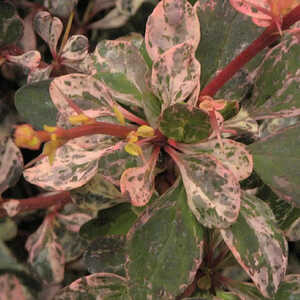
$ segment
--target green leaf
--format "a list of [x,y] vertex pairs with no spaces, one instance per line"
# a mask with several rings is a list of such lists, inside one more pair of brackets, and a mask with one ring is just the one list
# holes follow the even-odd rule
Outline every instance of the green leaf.
[[90,181],[83,186],[73,190],[70,193],[72,200],[75,204],[83,209],[90,210],[95,216],[98,211],[109,208],[116,205],[126,201],[122,196],[118,189],[109,181],[106,180],[101,174],[97,173]]
[[287,243],[283,234],[277,226],[275,218],[270,207],[260,199],[250,195],[244,194],[241,203],[241,210],[237,221],[229,228],[220,230],[224,240],[239,263],[248,274],[262,294],[266,297],[271,297],[275,295],[280,283],[284,277],[287,265],[287,260],[288,252]]
[[23,171],[23,158],[21,153],[18,147],[13,143],[12,139],[7,136],[0,139],[0,197],[3,192],[10,187],[14,186],[18,181]]
[[146,26],[145,39],[146,48],[149,55],[152,60],[157,60],[161,54],[175,46],[187,42],[192,43],[193,51],[194,52],[198,45],[200,38],[200,25],[196,14],[191,4],[184,0],[175,1],[173,0],[168,0],[159,3],[157,5],[148,19]]
[[187,105],[178,103],[167,108],[164,112],[161,119],[160,124],[160,129],[163,134],[169,138],[173,139],[176,141],[186,143],[195,143],[205,139],[209,136],[212,132],[208,115],[201,110],[196,108],[189,109]]
[[283,300],[281,299],[290,300],[295,300],[299,298],[300,296],[300,292],[299,288],[300,284],[300,274],[290,274],[285,277],[285,280],[281,283],[277,293],[276,292],[275,299],[273,300]]
[[108,209],[102,210],[98,212],[98,217],[94,219],[89,221],[80,228],[80,233],[81,237],[89,240],[93,240],[98,237],[106,235],[126,235],[128,231],[134,223],[138,217],[132,212],[131,205],[127,203],[123,203]]
[[217,299],[226,300],[240,300],[240,298],[233,294],[229,292],[219,291],[216,293]]
[[[212,78],[241,52],[255,39],[259,36],[263,29],[257,26],[253,25],[251,19],[236,11],[231,5],[228,0],[223,1],[199,0],[196,7],[198,16],[201,26],[201,41],[196,52],[196,57],[201,63],[202,69],[200,82],[204,87]],[[252,83],[248,75],[261,61],[262,55],[260,54],[235,75],[217,94],[217,98],[232,99],[241,99],[247,94],[252,85]]]
[[146,212],[140,218],[127,236],[128,242],[127,246],[128,250],[128,255],[126,267],[129,280],[129,293],[132,299],[175,299],[175,296],[182,292],[194,279],[195,273],[202,261],[203,248],[203,230],[190,211],[186,203],[186,197],[185,190],[182,184],[177,182],[166,194],[162,195],[160,201],[161,205]]
[[240,208],[240,186],[235,176],[218,160],[214,156],[206,154],[192,155],[181,154],[169,147],[164,149],[166,149],[178,166],[183,180],[187,195],[187,199],[189,207],[199,222],[205,226],[211,228],[215,227],[220,228],[226,228],[236,221]]
[[23,24],[17,13],[16,8],[9,2],[0,0],[0,48],[16,43],[22,36],[23,34]]
[[148,68],[144,60],[139,51],[131,42],[118,40],[112,41],[103,41],[99,42],[94,52],[94,61],[97,72],[94,77],[105,82],[105,84],[111,88],[110,92],[115,97],[126,104],[133,104],[137,106],[141,106],[142,93],[148,90],[145,82],[145,78]]
[[299,85],[300,83],[299,72],[300,70],[298,62],[300,53],[299,45],[292,35],[288,35],[280,44],[270,50],[267,54],[263,64],[259,67],[257,75],[255,78],[254,87],[251,99],[246,103],[249,103],[249,111],[251,116],[255,118],[266,117],[290,117],[300,115]]
[[125,261],[125,236],[106,236],[104,237],[99,237],[92,242],[89,246],[83,257],[83,261],[87,268],[90,273],[112,273],[120,275],[125,277],[125,271],[124,267]]
[[43,129],[44,124],[51,126],[56,126],[57,112],[58,112],[56,108],[53,104],[49,92],[49,87],[51,80],[42,81],[26,85],[22,87],[16,92],[15,97],[15,104],[19,114],[24,118],[24,120],[32,125],[37,129]]
[[142,101],[144,108],[144,112],[146,116],[147,120],[151,127],[156,129],[158,126],[159,119],[161,112],[161,104],[160,100],[151,93],[149,92],[147,93],[143,93],[142,97]]
[[87,276],[81,278],[73,282],[68,286],[58,292],[53,300],[77,300],[87,299],[95,300],[93,299],[102,300],[131,300],[128,295],[127,290],[126,281],[121,277],[117,275],[113,274],[98,274],[94,274]]
[[253,156],[255,170],[264,182],[270,186],[273,190],[276,193],[283,199],[294,204],[299,207],[300,205],[300,192],[299,188],[300,184],[299,167],[300,155],[299,151],[300,143],[300,125],[284,129],[271,136],[266,137],[266,138],[251,145],[248,148]]
[[8,217],[5,217],[0,219],[0,240],[7,241],[11,240],[12,239],[17,235],[18,229],[17,225],[12,219]]
[[[191,102],[196,102],[200,87],[200,64],[194,57],[192,45],[189,40],[189,42],[177,45],[168,50],[158,57],[153,63],[151,78],[151,85],[153,92],[158,98],[162,100],[162,110],[163,110],[172,105],[187,100],[190,95],[192,98]],[[196,91],[196,96],[192,94]]]

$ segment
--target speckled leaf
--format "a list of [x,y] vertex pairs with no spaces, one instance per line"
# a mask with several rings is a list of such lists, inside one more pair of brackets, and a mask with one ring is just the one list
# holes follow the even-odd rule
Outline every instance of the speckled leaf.
[[41,68],[37,68],[31,71],[28,75],[27,80],[27,84],[30,84],[36,82],[43,81],[49,79],[51,73],[53,69],[53,67],[52,65],[48,65],[48,66]]
[[77,300],[86,299],[109,300],[131,300],[128,295],[126,282],[124,278],[114,274],[104,273],[98,273],[80,278],[73,282],[69,285],[57,293],[54,300]]
[[82,109],[87,116],[94,118],[106,115],[113,115],[112,105],[113,105],[112,99],[107,88],[99,81],[90,76],[82,74],[68,74],[70,75],[61,76],[56,78],[52,81],[49,89],[52,100],[54,104],[61,113],[67,116],[76,115],[76,112],[70,104],[70,100],[80,108]]
[[147,204],[150,200],[154,191],[154,187],[155,171],[156,164],[159,154],[160,148],[156,148],[153,152],[150,158],[144,165],[140,167],[130,168],[126,169],[123,173],[120,180],[120,186],[122,194],[128,196],[133,206],[143,206]]
[[261,178],[267,184],[283,199],[294,204],[300,208],[300,193],[299,189],[300,183],[299,163],[300,157],[299,149],[300,145],[300,125],[293,127],[284,129],[278,132],[274,136],[269,136],[262,140],[248,146],[248,148],[253,156],[254,162],[254,168]]
[[19,114],[23,117],[25,121],[31,124],[34,128],[42,130],[45,123],[50,126],[56,126],[57,109],[53,104],[49,92],[49,87],[51,80],[46,80],[44,81],[38,82],[23,86],[16,92],[15,97],[15,104]]
[[22,36],[23,34],[23,25],[21,20],[18,15],[15,7],[10,3],[6,1],[0,1],[0,48],[16,43]]
[[208,115],[201,110],[196,108],[189,108],[187,105],[178,103],[167,108],[164,112],[161,119],[159,128],[164,135],[175,140],[176,141],[186,143],[195,143],[208,138],[212,131]]
[[163,110],[173,104],[181,102],[187,99],[199,85],[200,71],[200,64],[194,56],[193,51],[192,44],[188,43],[179,44],[166,51],[155,60],[153,62],[151,82],[152,89],[155,95],[163,101],[162,108]]
[[115,235],[113,236],[109,236],[99,237],[93,241],[85,252],[83,256],[83,262],[87,268],[89,273],[112,273],[117,274],[121,276],[125,276],[124,263],[125,265],[125,236],[119,236]]
[[149,92],[145,93],[143,93],[142,99],[145,116],[146,116],[147,120],[151,127],[156,129],[158,126],[159,119],[161,112],[161,101],[151,93]]
[[232,118],[224,122],[224,128],[227,129],[231,129],[235,130],[238,134],[257,135],[259,130],[258,124],[254,119],[250,117],[248,111],[246,110],[242,107],[238,113]]
[[272,297],[276,292],[280,283],[284,277],[287,265],[287,258],[288,252],[287,243],[283,234],[277,226],[275,218],[270,207],[260,199],[250,195],[244,194],[242,198],[240,214],[238,220],[227,229],[222,229],[221,233],[226,243],[239,263],[248,274],[261,292],[266,297]]
[[76,206],[72,204],[67,204],[62,211],[56,214],[53,220],[53,230],[61,246],[64,255],[65,263],[73,261],[79,257],[87,247],[87,242],[79,236],[79,231],[81,226],[90,220],[92,216]]
[[146,26],[145,39],[147,51],[152,60],[157,60],[161,54],[173,47],[184,42],[190,42],[193,49],[192,52],[194,52],[198,45],[200,38],[200,25],[195,11],[189,2],[184,0],[167,0],[159,2],[148,19]]
[[52,17],[48,12],[44,11],[39,11],[35,16],[33,21],[33,25],[36,32],[48,45],[52,54],[53,57],[56,57],[57,53],[56,50],[58,41],[62,32],[63,28],[63,23],[56,17]]
[[142,3],[146,1],[147,0],[117,0],[116,2],[116,6],[121,13],[125,15],[134,15],[138,9],[142,4]]
[[72,62],[75,61],[83,60],[88,53],[88,38],[82,35],[72,35],[67,41],[63,49],[61,55],[62,60],[63,58],[63,64],[69,63],[70,67]]
[[199,222],[205,226],[211,228],[215,227],[220,228],[226,228],[236,221],[240,208],[240,187],[238,182],[232,172],[227,169],[224,165],[213,156],[208,154],[190,155],[182,154],[175,151],[168,147],[168,152],[179,167],[186,191],[188,204],[191,210]]
[[252,172],[253,168],[253,162],[252,157],[246,149],[245,145],[235,141],[227,139],[222,139],[223,149],[221,147],[217,138],[209,141],[191,145],[183,144],[179,144],[180,150],[187,154],[192,154],[203,153],[208,152],[216,158],[226,167],[232,172],[239,181],[243,180],[250,176]]
[[98,43],[98,44],[94,52],[95,58],[95,66],[97,71],[95,75],[96,78],[102,81],[111,88],[111,93],[121,101],[125,101],[127,103],[132,103],[141,107],[141,100],[142,96],[141,93],[147,91],[145,79],[148,68],[138,49],[129,41],[118,40],[112,41],[105,40]]
[[25,248],[29,253],[28,262],[37,273],[42,279],[46,283],[57,283],[62,281],[64,277],[64,267],[65,261],[64,257],[63,250],[56,235],[53,231],[51,221],[51,217],[46,217],[42,224],[36,232],[30,235],[26,242]]
[[51,13],[55,15],[63,18],[67,18],[71,13],[74,8],[77,4],[78,0],[67,0],[69,1],[61,0],[44,0],[44,6],[48,8]]
[[104,139],[98,144],[96,148],[89,149],[85,149],[80,146],[80,142],[83,138],[77,138],[72,140],[71,140],[56,150],[53,164],[51,166],[49,163],[48,157],[43,158],[36,163],[34,167],[29,168],[24,171],[24,176],[26,180],[47,190],[69,190],[77,188],[83,185],[87,182],[97,173],[98,165],[98,159],[106,152],[117,150],[122,145],[119,143],[114,146],[114,143],[110,138]]
[[[196,10],[201,24],[201,42],[197,50],[196,55],[197,59],[201,62],[202,67],[201,80],[201,85],[204,86],[222,69],[235,57],[242,51],[255,39],[259,36],[263,29],[254,25],[250,18],[238,12],[230,5],[229,0],[220,1],[210,0],[199,0]],[[261,61],[263,53],[259,54],[233,77],[223,88],[218,91],[217,98],[232,99],[236,99],[241,100],[248,92],[252,85],[252,80],[249,74]]]
[[[120,179],[122,174],[126,169],[141,166],[143,162],[140,156],[134,156],[125,151],[124,147],[123,147],[115,151],[104,155],[100,158],[99,163],[99,171],[105,178],[111,182],[116,185],[120,185]],[[153,148],[147,147],[142,147],[143,153],[148,159],[149,151]]]
[[18,181],[23,171],[23,158],[21,153],[19,149],[13,142],[11,138],[7,137],[3,137],[0,141],[0,197],[3,192],[10,187],[14,186]]
[[106,209],[118,204],[126,201],[117,188],[110,182],[105,179],[98,170],[98,173],[87,183],[83,186],[79,188],[72,190],[70,193],[72,200],[75,204],[83,209],[87,209],[91,211],[95,216],[99,210]]
[[179,294],[184,291],[193,280],[197,270],[202,261],[203,249],[203,230],[190,211],[186,203],[186,197],[185,190],[181,182],[177,182],[166,194],[162,195],[160,201],[160,206],[144,213],[127,235],[128,245],[128,254],[126,266],[126,270],[129,281],[129,292],[132,299],[174,299]]
[[1,300],[10,300],[14,299],[25,300],[33,300],[37,299],[37,295],[34,295],[30,289],[22,283],[22,281],[16,276],[12,274],[1,274],[0,277],[1,296]]
[[270,50],[267,54],[265,59],[257,71],[253,93],[251,98],[248,102],[250,105],[249,110],[252,117],[258,118],[267,116],[280,117],[288,117],[300,115],[300,107],[299,92],[300,78],[299,76],[300,68],[298,63],[300,54],[299,44],[296,39],[291,36],[289,36],[278,45]]
[[91,220],[85,224],[80,228],[80,235],[85,239],[89,240],[93,240],[101,236],[108,235],[126,235],[131,227],[137,219],[137,215],[133,212],[131,204],[127,203],[123,203],[113,207],[99,211],[97,218]]
[[7,57],[8,61],[20,65],[25,71],[32,70],[38,67],[40,63],[41,59],[41,55],[39,51],[33,50],[32,50],[20,55],[15,56],[9,55]]

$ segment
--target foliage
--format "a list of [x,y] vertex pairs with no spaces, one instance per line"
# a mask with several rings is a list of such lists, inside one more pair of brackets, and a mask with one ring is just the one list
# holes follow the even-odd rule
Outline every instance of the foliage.
[[[300,19],[299,1],[172,0],[150,1],[153,9],[146,22],[145,34],[133,33],[113,39],[116,27],[122,30],[133,20],[143,16],[144,0],[72,1],[6,1],[0,0],[0,54],[1,76],[13,84],[11,93],[1,93],[0,110],[12,110],[0,125],[0,299],[40,299],[49,294],[48,299],[121,299],[126,300],[163,299],[212,299],[216,300],[293,299],[299,298],[300,275],[290,271],[288,241],[292,245],[300,239],[299,146],[299,30],[291,25]],[[22,182],[30,193],[27,197],[14,196]],[[27,153],[17,147],[38,150],[42,144],[42,150],[31,155],[31,161],[27,164]],[[14,93],[14,106],[8,99]],[[267,28],[264,32],[256,25]]]

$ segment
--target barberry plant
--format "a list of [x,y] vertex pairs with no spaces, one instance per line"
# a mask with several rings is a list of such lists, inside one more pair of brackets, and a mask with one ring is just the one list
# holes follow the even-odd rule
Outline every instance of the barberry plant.
[[[157,3],[146,24],[145,35],[133,34],[112,40],[102,40],[89,52],[88,38],[79,34],[70,36],[77,0],[63,16],[49,8],[49,0],[32,17],[34,30],[50,48],[51,63],[44,62],[38,49],[12,55],[13,43],[8,36],[13,18],[23,26],[11,2],[0,1],[0,6],[12,10],[10,15],[0,12],[2,65],[19,66],[26,82],[15,94],[15,105],[19,114],[27,122],[16,126],[12,140],[7,133],[1,142],[0,193],[15,185],[21,175],[42,191],[40,195],[22,199],[2,198],[0,212],[5,221],[1,224],[2,232],[17,232],[16,222],[31,211],[43,208],[47,210],[38,229],[27,238],[25,246],[28,253],[27,264],[17,262],[3,241],[0,245],[0,253],[7,261],[0,265],[0,281],[6,298],[22,295],[23,299],[35,299],[38,284],[45,288],[58,287],[53,299],[124,299],[133,300],[156,299],[243,299],[295,299],[300,296],[300,274],[291,273],[288,267],[288,242],[300,240],[299,121],[300,110],[299,89],[299,44],[297,23],[300,19],[300,1],[212,0],[163,0]],[[42,151],[24,167],[19,147]],[[116,9],[127,6],[135,13],[141,1],[117,1]],[[77,268],[79,276],[68,279],[73,268]],[[2,233],[2,241],[13,238]],[[87,16],[95,1],[87,6]],[[60,19],[66,16],[65,27]],[[33,284],[25,284],[31,277]]]

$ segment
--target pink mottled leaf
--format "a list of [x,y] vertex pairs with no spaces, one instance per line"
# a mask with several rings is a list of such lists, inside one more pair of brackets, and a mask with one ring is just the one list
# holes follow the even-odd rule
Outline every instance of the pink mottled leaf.
[[248,274],[262,294],[266,297],[273,297],[277,290],[281,281],[284,277],[287,265],[288,247],[284,236],[281,230],[277,227],[276,220],[269,206],[260,199],[250,195],[244,194],[242,198],[241,207],[241,211],[238,220],[229,228],[220,230],[226,243],[239,263]]
[[60,55],[63,60],[63,64],[67,63],[71,64],[72,61],[76,61],[83,60],[88,53],[88,38],[82,35],[74,35],[69,38],[64,47],[63,50]]
[[11,274],[7,273],[9,274],[1,274],[0,277],[1,295],[1,300],[11,300],[15,299],[24,300],[35,300],[36,298],[31,292],[15,275]]
[[56,17],[52,17],[48,12],[44,11],[39,11],[35,16],[33,22],[34,28],[38,35],[47,43],[49,47],[53,57],[56,57],[56,52],[57,44],[63,29],[63,23]]
[[27,81],[28,84],[31,83],[37,82],[49,79],[51,73],[53,69],[53,67],[52,65],[48,65],[48,66],[41,68],[37,68],[33,70],[28,74]]
[[141,101],[142,93],[148,91],[146,84],[146,75],[148,68],[146,63],[137,48],[130,41],[118,40],[113,41],[107,40],[99,42],[94,52],[96,72],[95,77],[103,82],[110,87],[110,91],[113,96],[126,103],[130,103],[138,106],[142,106]]
[[132,205],[137,206],[144,206],[149,202],[152,195],[154,191],[154,184],[155,172],[154,172],[159,153],[159,148],[154,150],[154,151],[149,161],[148,161],[141,167],[130,168],[124,171],[121,177],[120,184],[122,194],[128,193],[131,200]]
[[77,113],[75,109],[70,105],[70,101],[76,105],[88,116],[92,118],[105,115],[113,115],[113,110],[112,108],[113,102],[107,88],[102,83],[91,76],[80,74],[71,74],[55,78],[51,83],[49,90],[52,101],[59,111],[66,116],[76,115]]
[[62,247],[59,243],[57,235],[53,232],[52,227],[51,217],[46,217],[44,221],[37,231],[31,235],[27,240],[25,247],[29,253],[28,261],[36,271],[46,283],[51,283],[49,282],[57,283],[62,281],[64,277],[64,268],[65,260]]
[[191,210],[199,222],[205,226],[211,228],[215,227],[220,228],[224,228],[228,227],[235,222],[238,216],[240,207],[240,187],[235,175],[213,156],[208,154],[188,155],[179,153],[166,146],[166,150],[171,156],[179,168],[187,194],[188,204]]
[[47,7],[52,14],[63,18],[67,18],[71,13],[74,8],[77,4],[78,0],[70,0],[66,1],[62,0],[44,0],[43,3],[45,7]]
[[167,107],[173,104],[184,101],[189,96],[199,87],[200,69],[200,64],[194,56],[192,49],[192,45],[188,43],[184,43],[175,46],[162,54],[157,60],[153,62],[151,83],[153,91],[157,97],[161,98],[163,102],[163,110]]
[[239,181],[243,180],[250,176],[252,172],[253,168],[253,161],[252,156],[246,149],[244,145],[235,141],[228,139],[222,139],[223,149],[221,147],[217,138],[209,141],[201,143],[188,145],[184,144],[178,144],[180,150],[187,154],[190,153],[192,154],[208,152],[216,158],[226,167],[232,172]]
[[23,158],[21,153],[19,149],[13,142],[11,138],[7,137],[3,137],[0,141],[0,196],[6,189],[15,185],[19,179],[22,173],[23,167]]
[[98,167],[98,160],[104,153],[118,149],[122,144],[119,143],[115,144],[115,141],[102,135],[103,138],[101,142],[98,139],[96,145],[92,144],[88,147],[83,148],[87,140],[83,140],[83,144],[82,146],[82,138],[73,139],[57,149],[55,155],[54,163],[50,166],[48,157],[43,158],[36,163],[34,167],[26,169],[24,173],[26,180],[47,190],[70,190],[82,186],[87,182],[97,173]]
[[27,69],[32,70],[36,69],[39,65],[41,60],[41,56],[40,52],[33,50],[31,50],[21,55],[15,56],[10,55],[6,58],[11,62],[17,64]]
[[164,0],[158,4],[148,19],[146,26],[145,38],[146,48],[152,60],[157,60],[159,56],[169,49],[179,44],[186,42],[190,43],[194,51],[196,50],[200,39],[200,25],[194,9],[188,1],[180,0]]

